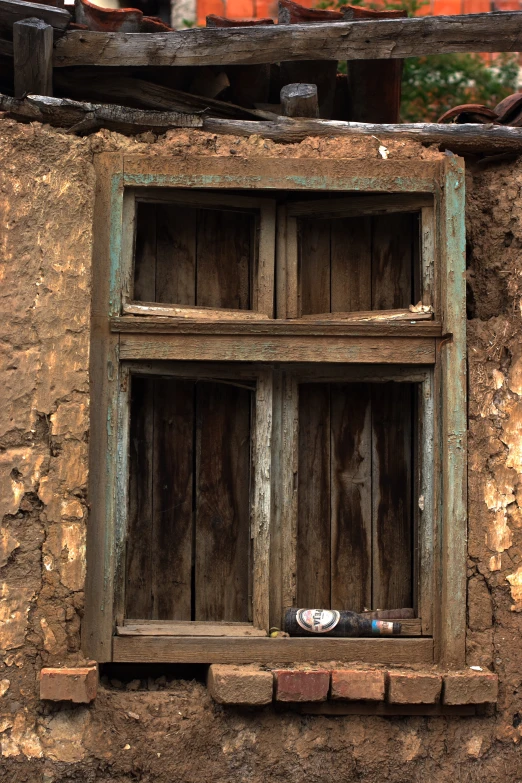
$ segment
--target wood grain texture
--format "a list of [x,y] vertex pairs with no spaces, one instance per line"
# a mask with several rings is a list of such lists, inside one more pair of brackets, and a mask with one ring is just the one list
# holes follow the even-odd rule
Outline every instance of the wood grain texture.
[[135,300],[154,301],[156,294],[156,226],[157,210],[154,204],[141,203],[137,205],[136,222],[136,234],[134,254],[134,277],[132,285],[132,295]]
[[330,311],[331,291],[330,246],[330,220],[309,219],[303,220],[297,220],[299,268],[299,316]]
[[[167,308],[153,303],[123,305],[124,314],[137,314],[133,317],[117,316],[111,319],[111,328],[114,332],[142,334],[199,334],[218,335],[299,336],[349,336],[414,337],[442,337],[442,324],[431,319],[431,314],[410,313],[407,309],[380,312],[376,311],[337,314],[321,313],[313,316],[287,320],[280,319],[274,320],[267,319],[262,315],[249,312],[225,310],[221,313],[217,311],[191,308],[168,308],[169,313],[166,317],[161,315]],[[146,313],[151,313],[145,317],[136,317]]]
[[341,198],[337,198],[317,200],[293,201],[287,204],[287,214],[291,216],[309,216],[315,219],[360,217],[366,215],[406,212],[418,210],[424,207],[433,206],[433,197],[428,194],[374,194],[366,195],[362,194],[355,196],[348,193]]
[[165,622],[161,623],[152,621],[147,622],[135,621],[126,621],[123,626],[118,626],[116,632],[118,636],[172,636],[221,637],[266,637],[267,631],[262,629],[258,629],[247,623],[233,623],[189,622]]
[[372,507],[373,553],[372,608],[389,609],[412,605],[413,552],[412,509],[412,387],[406,384],[389,384],[372,387]]
[[[372,222],[370,218],[360,217],[356,218],[336,219],[330,220],[331,228],[331,312],[335,313],[371,310],[371,279],[372,267],[371,263],[372,241],[371,228]],[[358,313],[359,318],[371,318],[369,314]]]
[[39,3],[34,3],[23,0],[0,0],[0,28],[12,28],[15,23],[19,21],[34,18],[42,21],[59,31],[65,30],[72,18],[70,13],[64,9]]
[[39,19],[30,18],[18,21],[13,26],[14,85],[15,97],[20,98],[29,93],[52,96],[53,88],[52,58],[53,50],[53,30],[52,26]]
[[250,475],[250,391],[225,384],[206,382],[197,384],[196,460],[195,599],[195,619],[213,621],[249,621],[248,597],[249,507]]
[[297,543],[297,574],[296,579],[297,605],[303,607],[330,608],[331,594],[330,563],[330,504],[331,500],[330,431],[330,395],[328,385],[316,384],[302,384],[299,388],[299,441],[298,464]]
[[156,212],[156,258],[155,297],[144,299],[161,303],[173,303],[190,306],[195,305],[196,278],[196,209],[177,205],[173,206],[165,204],[139,204],[139,208],[155,206]]
[[130,413],[131,423],[129,465],[129,506],[127,528],[126,564],[125,585],[125,616],[152,617],[153,605],[152,580],[154,571],[158,566],[153,560],[152,542],[153,532],[154,428],[154,381],[136,378],[132,382],[131,409]]
[[372,475],[370,386],[363,384],[331,385],[331,427],[330,431],[331,451],[331,609],[347,609],[358,612],[371,605],[372,583],[372,529]]
[[248,310],[251,306],[250,277],[253,258],[252,237],[252,216],[246,213],[198,209],[197,232],[197,265],[196,302],[197,306],[230,308]]
[[265,629],[269,628],[270,564],[270,528],[272,504],[271,490],[272,486],[272,468],[271,459],[273,400],[273,379],[270,369],[258,373],[255,403],[255,427],[252,456],[253,468],[253,499],[251,509],[250,527],[253,544],[252,618],[255,627]]
[[[152,381],[154,389],[153,451],[154,459],[152,480],[153,498],[151,519],[152,527],[152,618],[164,620],[191,620],[191,581],[193,550],[193,518],[192,497],[194,453],[193,430],[194,404],[194,384],[190,381],[157,378]],[[128,611],[126,616],[146,616]],[[137,545],[144,543],[146,539],[139,538]]]
[[189,638],[179,639],[160,637],[117,637],[113,638],[113,658],[114,662],[227,663],[233,664],[252,663],[290,663],[320,661],[364,661],[368,663],[382,663],[403,665],[420,664],[431,664],[433,660],[433,640],[421,638],[411,639],[315,639],[311,638],[275,639],[268,638],[248,639],[213,639]]
[[233,336],[209,335],[203,344],[199,335],[172,335],[168,334],[154,335],[125,333],[120,340],[120,355],[122,359],[134,360],[241,361],[325,362],[403,364],[433,364],[435,360],[435,339],[419,337],[408,338],[388,337],[384,338],[366,337],[304,337],[272,336],[261,340],[256,335],[246,335],[239,341]]
[[398,308],[406,308],[412,303],[413,293],[412,259],[413,245],[412,220],[411,213],[374,216],[372,221],[372,310],[382,310]]
[[[91,64],[128,66],[159,65],[219,65],[271,63],[281,61],[400,58],[454,52],[493,51],[519,51],[522,31],[522,12],[503,12],[458,16],[448,16],[296,25],[281,25],[220,29],[194,29],[163,34],[132,34],[98,33],[86,31],[68,33],[56,44],[54,67]],[[2,0],[2,8],[9,10],[16,0]]]

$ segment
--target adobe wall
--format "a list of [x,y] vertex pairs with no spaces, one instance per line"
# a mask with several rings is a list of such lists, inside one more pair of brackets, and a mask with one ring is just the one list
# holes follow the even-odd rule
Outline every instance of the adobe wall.
[[[131,140],[104,131],[83,140],[40,125],[24,125],[0,118],[0,252],[2,271],[0,450],[0,730],[1,748],[0,781],[99,782],[207,783],[345,780],[401,782],[418,781],[521,781],[519,742],[522,737],[522,614],[522,483],[522,267],[518,261],[522,246],[522,160],[468,168],[470,439],[468,665],[480,665],[500,674],[499,710],[481,718],[440,718],[302,717],[289,712],[224,710],[211,702],[202,683],[183,680],[141,682],[139,690],[122,690],[117,683],[100,688],[97,700],[89,708],[39,702],[37,678],[41,666],[82,664],[79,636],[84,598],[86,506],[89,405],[88,380],[90,278],[95,151],[120,149],[151,154],[189,155],[378,157],[379,140],[368,137],[349,141],[309,139],[297,145],[282,146],[256,137],[239,139],[195,132],[171,132],[159,142],[150,134]],[[414,143],[388,143],[390,157],[439,157],[439,153]]]

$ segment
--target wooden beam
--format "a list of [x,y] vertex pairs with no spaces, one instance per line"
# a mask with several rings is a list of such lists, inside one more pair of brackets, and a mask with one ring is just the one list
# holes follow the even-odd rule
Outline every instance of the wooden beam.
[[317,87],[315,84],[287,84],[281,90],[280,96],[283,109],[283,114],[288,117],[310,117],[315,118],[319,117],[319,113]]
[[17,22],[24,19],[35,18],[42,20],[57,30],[65,30],[72,18],[70,13],[64,9],[59,8],[38,3],[28,2],[25,0],[0,0],[0,28],[10,28]]
[[[486,52],[519,51],[522,47],[522,11],[495,13],[327,23],[258,26],[233,28],[194,28],[186,31],[161,34],[139,33],[134,34],[81,31],[68,32],[56,45],[54,66],[58,67],[78,65],[140,66],[151,65],[201,66],[208,65],[257,64],[284,61],[400,58],[457,52]],[[4,4],[30,5],[14,0],[0,0]]]
[[394,639],[362,639],[260,638],[237,639],[209,638],[125,637],[117,636],[113,638],[113,662],[226,663],[236,664],[247,663],[289,663],[317,661],[363,661],[368,664],[380,663],[405,665],[422,663],[430,665],[433,661],[433,640],[428,638]]
[[[433,321],[392,321],[388,322],[384,319],[376,322],[353,319],[340,319],[337,323],[327,319],[323,321],[319,315],[316,319],[312,316],[301,319],[283,320],[230,318],[226,319],[178,318],[147,315],[149,316],[117,316],[111,320],[111,331],[116,332],[150,334],[163,334],[234,335],[250,335],[279,337],[316,336],[328,336],[359,337],[363,336],[386,337],[442,337],[441,323]],[[134,309],[138,305],[129,305]]]
[[206,117],[203,123],[204,129],[210,132],[246,136],[254,134],[283,143],[297,143],[310,136],[328,137],[365,135],[375,137],[385,144],[387,138],[397,140],[404,139],[415,140],[424,144],[438,144],[441,148],[464,154],[494,154],[506,152],[520,153],[522,149],[522,129],[508,126],[473,124],[408,123],[396,125],[334,121],[306,118],[295,119],[285,118],[269,122],[230,121]]
[[52,73],[53,27],[38,18],[30,18],[14,22],[13,29],[14,77],[14,87],[15,97],[21,98],[30,93],[46,96],[52,96]]
[[127,134],[133,134],[149,130],[163,133],[170,128],[182,127],[197,128],[202,127],[202,119],[200,115],[171,111],[159,111],[135,109],[114,105],[105,105],[34,95],[22,100],[0,94],[0,110],[8,113],[18,119],[48,123],[57,127],[68,128],[73,132],[80,134],[95,132],[101,128],[105,128]]
[[302,336],[292,339],[286,336],[271,336],[262,340],[256,335],[244,335],[239,342],[236,336],[209,334],[203,341],[200,335],[184,335],[166,334],[150,336],[146,334],[125,334],[120,337],[120,358],[131,360],[222,361],[332,362],[336,363],[431,364],[435,363],[435,339],[429,338],[364,337],[314,337]]
[[[117,636],[136,637],[154,636],[167,637],[225,637],[229,638],[246,637],[253,637],[262,638],[267,636],[267,631],[247,623],[223,623],[180,621],[181,622],[152,620],[147,621],[126,619],[123,625],[116,628]],[[400,637],[418,637],[422,636],[420,619],[400,619],[401,628]]]

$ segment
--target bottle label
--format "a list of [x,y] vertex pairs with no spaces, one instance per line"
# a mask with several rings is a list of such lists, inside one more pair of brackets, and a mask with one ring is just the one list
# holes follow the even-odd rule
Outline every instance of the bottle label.
[[376,635],[393,635],[394,631],[394,623],[380,620],[372,620],[372,633]]
[[305,609],[298,609],[296,613],[296,618],[297,622],[302,629],[314,633],[327,633],[333,630],[339,622],[340,616],[340,612],[335,610]]

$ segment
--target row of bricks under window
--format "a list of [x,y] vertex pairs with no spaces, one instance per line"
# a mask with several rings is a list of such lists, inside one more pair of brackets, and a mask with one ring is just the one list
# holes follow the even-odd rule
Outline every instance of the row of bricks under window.
[[353,702],[382,702],[398,705],[427,705],[440,704],[448,706],[488,704],[497,702],[498,688],[498,679],[496,674],[469,670],[456,672],[440,673],[397,670],[339,669],[276,669],[268,671],[252,666],[217,665],[210,666],[207,683],[210,694],[216,702],[226,705],[239,705],[262,706],[272,702],[301,703],[323,702],[327,700]]

